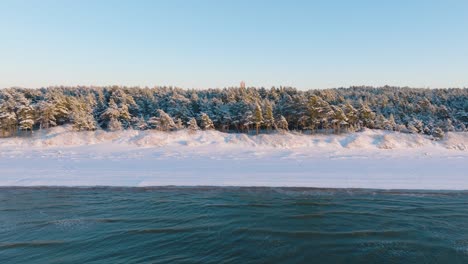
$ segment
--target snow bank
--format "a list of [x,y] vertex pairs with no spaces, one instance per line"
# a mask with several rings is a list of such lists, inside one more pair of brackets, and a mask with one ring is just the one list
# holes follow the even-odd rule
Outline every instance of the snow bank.
[[448,133],[443,141],[435,141],[427,136],[375,130],[338,135],[304,135],[296,133],[252,135],[228,134],[215,131],[201,131],[194,133],[183,131],[167,133],[155,131],[137,131],[131,130],[116,132],[95,131],[91,132],[74,132],[68,127],[57,127],[35,133],[31,138],[0,138],[0,186],[94,186],[98,185],[117,186],[156,186],[171,185],[194,186],[283,186],[306,187],[402,189],[446,189],[468,190],[468,133]]
[[429,136],[414,134],[407,134],[389,131],[367,129],[361,132],[336,135],[323,135],[319,134],[305,135],[298,133],[281,133],[254,135],[224,133],[217,131],[199,131],[192,133],[186,130],[174,132],[163,132],[151,130],[147,131],[128,130],[115,132],[98,131],[84,132],[73,131],[70,126],[63,126],[33,133],[33,137],[13,138],[0,138],[0,147],[57,147],[90,145],[106,143],[144,147],[183,146],[201,146],[214,145],[218,148],[226,146],[247,147],[266,147],[284,149],[291,149],[307,147],[329,149],[402,149],[426,147],[439,147],[447,149],[468,150],[468,133],[448,133],[445,139],[440,141],[435,141]]

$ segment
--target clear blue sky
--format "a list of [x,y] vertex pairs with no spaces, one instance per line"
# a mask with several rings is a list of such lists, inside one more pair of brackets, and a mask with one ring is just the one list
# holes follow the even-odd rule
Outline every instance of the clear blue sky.
[[190,88],[222,87],[238,85],[244,79],[248,86],[269,86],[290,85],[301,89],[361,85],[393,85],[419,87],[468,87],[468,0],[424,0],[315,1],[273,0],[169,0],[165,1],[45,0],[30,1],[16,0],[0,0],[0,87],[20,86],[27,87],[40,87],[52,85],[138,85],[142,86],[169,85]]

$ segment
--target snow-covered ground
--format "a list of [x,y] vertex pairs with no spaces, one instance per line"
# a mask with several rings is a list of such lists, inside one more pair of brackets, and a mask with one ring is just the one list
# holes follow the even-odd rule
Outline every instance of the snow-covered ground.
[[229,134],[213,131],[191,133],[184,131],[167,133],[154,131],[86,132],[74,132],[68,127],[57,127],[46,131],[36,132],[32,138],[0,138],[0,186],[94,186],[98,185],[117,186],[156,186],[169,185],[192,186],[196,185],[213,186],[282,186],[350,188],[409,189],[468,189],[468,133],[449,133],[443,141],[433,141],[426,136],[374,130],[340,135],[304,135],[291,133],[250,136],[243,134]]

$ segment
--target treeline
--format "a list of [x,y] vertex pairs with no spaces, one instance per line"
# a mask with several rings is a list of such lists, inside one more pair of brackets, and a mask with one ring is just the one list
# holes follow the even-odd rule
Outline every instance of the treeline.
[[103,129],[112,131],[131,128],[140,130],[153,129],[168,131],[186,128],[193,129],[214,129],[227,132],[259,133],[277,130],[295,130],[310,133],[337,133],[358,130],[364,128],[392,130],[410,133],[424,133],[440,138],[448,131],[467,131],[468,121],[468,89],[422,89],[391,87],[358,87],[303,91],[288,87],[272,88],[233,88],[199,90],[168,87],[146,88],[114,86],[110,87],[54,87],[38,89],[9,88],[0,90],[0,136],[11,136],[31,133],[36,130],[69,124],[77,131]]

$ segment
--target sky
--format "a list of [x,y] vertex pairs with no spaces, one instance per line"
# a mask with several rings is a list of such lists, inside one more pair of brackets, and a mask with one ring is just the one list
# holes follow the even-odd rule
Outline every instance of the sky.
[[386,85],[441,88],[446,87],[468,87],[468,1],[464,0],[368,0],[326,0],[322,1],[302,0],[173,0],[161,1],[126,0],[0,0],[0,88],[16,86],[35,88],[57,85],[100,85],[152,86],[169,85],[187,88],[208,88],[238,86],[242,79],[249,86],[265,87],[278,86],[292,86],[301,89],[311,89],[365,85],[379,86]]

